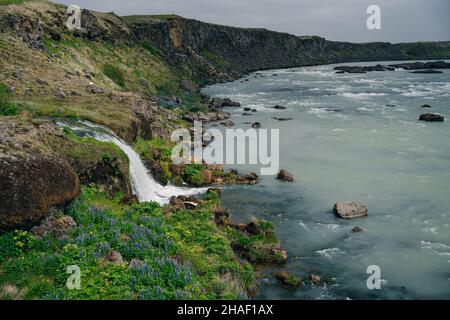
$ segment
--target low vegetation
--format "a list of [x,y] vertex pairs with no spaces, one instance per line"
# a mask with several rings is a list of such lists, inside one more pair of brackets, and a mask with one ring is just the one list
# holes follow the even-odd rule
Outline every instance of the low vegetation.
[[123,72],[116,66],[112,64],[107,63],[102,66],[102,70],[105,75],[113,81],[119,86],[121,87],[125,87],[125,77]]
[[17,106],[12,102],[11,101],[11,95],[12,95],[11,91],[8,86],[3,83],[0,82],[0,115],[7,116],[13,116],[17,114],[19,110]]
[[[196,211],[179,210],[169,215],[157,203],[145,203],[126,206],[119,212],[114,212],[107,204],[118,206],[104,194],[91,187],[84,187],[82,195],[67,208],[59,210],[57,215],[69,215],[76,221],[77,227],[70,231],[66,239],[60,241],[50,234],[40,239],[26,231],[13,231],[0,235],[0,293],[7,288],[14,288],[25,299],[237,299],[244,298],[247,292],[254,290],[255,280],[252,266],[237,259],[231,248],[229,239],[214,223],[214,209],[218,204],[218,198],[214,195],[207,196]],[[69,290],[66,285],[68,275],[65,270],[73,264],[81,268],[81,290]],[[112,252],[119,252],[123,259],[117,263],[110,262],[106,257]],[[4,294],[3,298],[10,298]]]

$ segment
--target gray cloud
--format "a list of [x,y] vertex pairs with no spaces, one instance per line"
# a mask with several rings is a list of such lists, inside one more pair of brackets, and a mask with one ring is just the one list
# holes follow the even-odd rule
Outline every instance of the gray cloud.
[[[264,28],[300,35],[319,35],[331,40],[362,42],[381,41],[400,42],[450,40],[450,0],[444,0],[225,0],[123,0],[60,0],[55,2],[70,4],[76,4],[83,8],[108,12],[112,11],[120,15],[174,13],[186,17],[214,23],[244,27],[251,27]],[[372,4],[376,4],[381,7],[382,19],[382,30],[369,31],[366,27],[366,8]]]

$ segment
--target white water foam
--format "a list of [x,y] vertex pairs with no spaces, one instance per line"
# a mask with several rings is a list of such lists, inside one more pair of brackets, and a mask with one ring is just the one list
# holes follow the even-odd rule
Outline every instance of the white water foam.
[[350,98],[360,99],[369,97],[380,96],[386,96],[386,94],[384,93],[373,93],[369,92],[365,93],[356,93],[346,92],[338,95]]
[[85,121],[79,121],[79,125],[73,125],[62,122],[56,123],[60,126],[68,127],[76,131],[81,131],[87,135],[97,140],[105,142],[111,142],[121,149],[128,157],[130,165],[130,175],[133,192],[138,198],[140,202],[154,201],[162,205],[167,204],[172,196],[197,194],[205,191],[205,189],[195,189],[172,186],[173,185],[163,186],[156,181],[151,175],[135,150],[124,141],[118,137],[108,128]]

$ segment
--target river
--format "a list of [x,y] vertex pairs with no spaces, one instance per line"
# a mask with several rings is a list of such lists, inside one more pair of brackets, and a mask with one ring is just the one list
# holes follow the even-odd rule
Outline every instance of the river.
[[[217,97],[228,97],[242,103],[242,108],[228,108],[237,127],[250,128],[249,122],[260,122],[263,128],[280,128],[280,166],[296,175],[294,183],[280,182],[272,176],[263,176],[257,186],[227,186],[223,196],[223,205],[230,210],[234,218],[243,220],[255,216],[267,219],[276,224],[278,236],[290,257],[286,270],[305,279],[313,272],[328,280],[327,284],[316,286],[305,280],[303,287],[295,291],[285,289],[268,273],[261,281],[260,299],[449,299],[450,294],[450,126],[448,121],[441,123],[418,122],[419,114],[430,112],[450,117],[450,70],[445,70],[443,74],[412,74],[404,70],[358,74],[334,74],[332,65],[260,72],[234,82],[215,85],[204,89],[204,93]],[[333,203],[343,200],[356,200],[368,205],[370,215],[366,218],[348,221],[337,218],[332,212]],[[380,266],[382,285],[381,290],[369,290],[366,284],[367,268],[372,265]],[[230,166],[243,171],[258,170],[253,166]],[[254,108],[258,111],[244,117],[243,107]],[[280,122],[273,117],[293,117],[291,121]],[[351,230],[356,226],[363,228],[363,232],[354,234]],[[285,106],[287,110],[274,110],[275,105]],[[432,109],[421,109],[424,104],[432,105]]]

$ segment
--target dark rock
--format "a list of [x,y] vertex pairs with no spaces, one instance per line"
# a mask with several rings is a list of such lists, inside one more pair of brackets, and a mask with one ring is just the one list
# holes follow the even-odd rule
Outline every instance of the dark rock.
[[339,202],[334,205],[334,212],[340,217],[346,219],[351,219],[356,218],[363,217],[368,215],[368,208],[364,205],[360,203],[356,202]]
[[425,104],[420,107],[422,108],[432,108],[430,105],[426,104]]
[[224,122],[219,123],[222,124],[223,126],[230,127],[234,126],[234,122],[230,120],[228,120]]
[[172,205],[176,207],[180,207],[182,206],[184,201],[178,197],[174,196],[172,196],[169,201],[171,205]]
[[281,110],[283,110],[288,109],[286,107],[278,105],[274,106],[274,109]]
[[424,64],[425,68],[432,69],[450,69],[450,63],[448,63],[444,61],[433,61],[431,62],[427,62]]
[[247,107],[246,108],[245,106],[244,111],[248,112],[252,110],[251,108]]
[[275,117],[274,119],[280,121],[289,121],[294,119],[291,117],[290,117],[282,118],[284,117],[278,118]]
[[338,108],[324,108],[325,111],[330,112],[341,112],[342,110]]
[[443,122],[444,120],[444,116],[439,115],[435,114],[431,114],[427,113],[429,114],[424,114],[420,115],[419,121],[435,122]]
[[93,94],[103,94],[104,92],[105,91],[101,88],[100,88],[93,84],[89,84],[86,88],[86,91]]
[[248,223],[245,229],[248,234],[253,235],[259,235],[261,232],[261,228],[258,222],[256,221],[250,221],[252,222]]
[[443,73],[442,71],[430,69],[426,69],[428,70],[421,70],[410,72],[413,74],[439,74]]
[[261,128],[261,123],[257,122],[256,122],[252,124],[252,128],[258,129]]
[[356,228],[355,226],[352,230],[353,233],[359,233],[365,231],[363,229],[357,226]]
[[245,232],[245,230],[247,226],[247,224],[243,223],[237,223],[239,224],[235,224],[234,226],[236,230],[243,232]]
[[376,71],[395,71],[396,68],[400,68],[406,70],[419,70],[410,73],[443,73],[434,69],[450,69],[450,64],[443,61],[436,61],[434,62],[429,62],[425,63],[421,62],[406,63],[387,65],[365,66],[341,66],[333,68],[335,69],[337,74],[350,73],[364,73]]
[[255,181],[259,179],[257,178],[259,178],[257,174],[253,172],[250,173],[245,175],[244,174],[243,178],[248,181]]
[[227,211],[227,210],[222,208],[220,209],[215,211],[215,223],[220,226],[231,226],[232,224],[230,221],[230,215]]
[[292,174],[285,170],[282,170],[278,173],[277,178],[279,180],[287,181],[289,182],[293,182],[294,180],[294,176]]
[[249,113],[245,112],[247,113],[244,113],[241,115],[246,116],[250,116],[253,114]]
[[202,102],[205,103],[209,102],[211,99],[212,98],[208,95],[203,93],[200,93],[200,97]]
[[49,86],[49,83],[46,81],[41,79],[38,79],[37,81],[36,79],[36,83],[41,86]]
[[223,101],[221,105],[221,107],[239,107],[242,105],[238,102],[235,102],[228,98],[224,98],[226,99],[223,99]]
[[80,193],[80,182],[73,168],[63,158],[38,153],[28,158],[4,158],[0,156],[0,198],[0,229],[9,229],[25,227],[34,225],[47,216],[51,207],[63,204],[75,198]]

